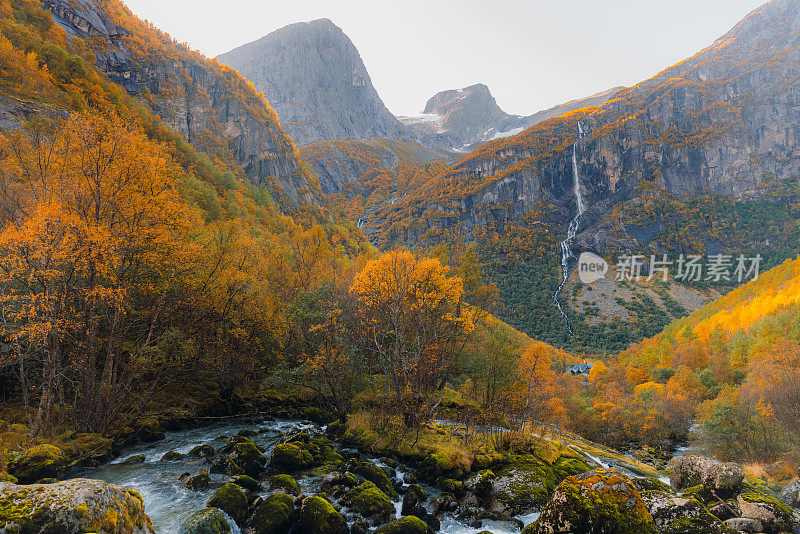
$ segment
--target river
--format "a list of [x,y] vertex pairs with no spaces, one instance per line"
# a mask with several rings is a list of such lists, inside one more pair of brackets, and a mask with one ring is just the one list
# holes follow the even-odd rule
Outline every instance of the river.
[[[217,449],[223,446],[229,437],[245,429],[253,430],[259,433],[251,439],[266,451],[267,458],[282,434],[294,429],[313,431],[322,431],[325,427],[298,420],[277,420],[267,417],[244,417],[219,422],[191,430],[167,432],[164,440],[154,443],[144,444],[125,449],[119,458],[98,468],[79,472],[74,476],[101,480],[134,489],[140,492],[144,501],[146,511],[152,520],[156,533],[177,534],[182,521],[194,512],[205,507],[205,503],[228,476],[220,474],[211,474],[212,487],[196,491],[185,489],[179,478],[184,472],[194,475],[209,467],[210,463],[206,460],[185,458],[181,461],[163,462],[159,460],[168,452],[173,451],[185,454],[197,445],[208,444]],[[474,534],[487,530],[496,534],[518,534],[519,530],[504,523],[495,523],[485,520],[480,528],[471,527],[459,521],[451,514],[446,514],[440,518],[442,527],[439,532],[443,534]],[[307,496],[317,492],[320,479],[297,475],[295,477]],[[538,512],[517,517],[526,525],[538,519]],[[136,464],[125,464],[126,459],[139,454],[145,455],[145,462]],[[423,486],[430,496],[437,496],[440,492],[433,487]],[[395,506],[398,517],[401,506],[401,499],[396,499]],[[234,534],[240,533],[233,520],[229,520]],[[398,478],[402,479],[404,475],[402,465],[398,469]],[[377,465],[383,465],[376,459],[370,458]],[[265,497],[271,492],[264,491],[261,495]]]

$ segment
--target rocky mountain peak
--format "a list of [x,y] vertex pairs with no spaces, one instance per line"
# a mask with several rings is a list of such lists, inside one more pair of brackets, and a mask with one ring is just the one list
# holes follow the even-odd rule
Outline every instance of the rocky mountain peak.
[[327,18],[292,24],[219,56],[220,61],[236,69],[266,95],[288,133],[301,146],[325,139],[367,139],[377,137],[403,138],[408,136],[403,126],[386,108],[374,87],[368,72],[354,44],[341,29]]

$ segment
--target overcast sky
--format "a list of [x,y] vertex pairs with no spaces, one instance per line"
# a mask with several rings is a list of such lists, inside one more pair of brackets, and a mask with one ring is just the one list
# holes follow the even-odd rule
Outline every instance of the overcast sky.
[[487,84],[502,108],[509,113],[525,115],[618,85],[632,85],[693,54],[720,37],[764,0],[279,0],[123,0],[138,15],[211,57],[256,39],[290,23],[326,17],[342,28],[356,45],[378,91],[388,108],[396,114],[420,113],[427,99],[440,90],[457,88],[481,82]]

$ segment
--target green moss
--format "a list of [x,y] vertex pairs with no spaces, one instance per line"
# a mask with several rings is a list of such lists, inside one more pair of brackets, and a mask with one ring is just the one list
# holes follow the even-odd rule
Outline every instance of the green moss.
[[430,534],[432,531],[424,521],[414,516],[405,516],[397,520],[376,530],[374,534]]
[[580,475],[566,478],[559,486],[532,529],[526,529],[526,534],[533,533],[560,532],[564,534],[590,532],[605,532],[619,534],[657,534],[655,524],[640,495],[629,479],[617,471],[599,469]]
[[367,481],[348,491],[345,499],[346,503],[356,512],[369,519],[375,519],[381,521],[385,521],[394,516],[395,510],[394,505],[387,495],[383,492],[372,482]]
[[236,523],[241,525],[243,523],[247,509],[247,499],[243,491],[238,485],[231,483],[226,483],[216,491],[216,492],[206,504],[209,508],[219,508],[230,516]]
[[270,465],[275,471],[294,472],[309,467],[313,464],[313,458],[310,452],[301,448],[296,444],[292,443],[278,444],[273,450],[270,461]]
[[197,490],[207,488],[210,482],[210,478],[208,472],[204,471],[190,478],[186,481],[185,485],[188,489]]
[[348,527],[346,521],[338,511],[325,499],[319,496],[315,496],[304,499],[295,530],[307,534],[348,534]]
[[235,484],[247,490],[254,492],[259,492],[259,485],[258,481],[251,477],[243,474],[232,476],[228,481]]
[[28,484],[43,478],[57,478],[68,463],[67,459],[63,455],[61,449],[55,446],[47,444],[43,444],[27,449],[19,459],[8,466],[9,473],[14,476],[23,484]]
[[285,474],[280,474],[269,477],[268,481],[273,489],[281,489],[292,495],[300,495],[302,490],[299,484],[291,475]]
[[261,534],[284,534],[290,531],[292,524],[292,518],[294,509],[294,505],[292,497],[288,495],[279,493],[271,496],[266,499],[258,505],[251,516],[248,520],[248,525],[252,530]]
[[244,470],[244,474],[256,478],[260,475],[266,462],[266,458],[254,443],[250,442],[244,442],[234,445],[233,450],[229,457],[233,461]]
[[160,461],[164,462],[171,461],[179,461],[183,459],[184,455],[178,452],[174,451],[169,451],[161,457]]
[[187,456],[191,457],[202,458],[208,458],[212,457],[215,453],[214,449],[211,445],[207,444],[203,444],[197,446],[193,448],[188,452]]
[[459,499],[465,495],[466,491],[463,482],[457,480],[449,479],[442,479],[437,484],[438,488],[442,490],[443,492],[450,493]]
[[396,497],[397,493],[391,483],[391,482],[385,472],[379,467],[369,462],[358,462],[352,470],[356,474],[375,484],[382,492],[391,497]]
[[194,513],[185,519],[181,524],[179,528],[179,534],[227,534],[231,532],[230,526],[221,511],[215,508],[208,508]]

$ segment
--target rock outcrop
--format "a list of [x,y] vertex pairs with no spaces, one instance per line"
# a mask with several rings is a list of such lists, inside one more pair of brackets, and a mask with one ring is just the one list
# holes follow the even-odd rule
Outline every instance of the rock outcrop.
[[465,88],[443,91],[429,99],[421,115],[403,116],[399,117],[400,121],[408,127],[424,145],[439,148],[446,148],[458,151],[469,151],[481,143],[517,134],[538,123],[548,119],[583,107],[601,105],[622,88],[617,87],[585,98],[574,100],[528,116],[511,115],[501,109],[485,84],[477,84]]
[[19,485],[0,483],[0,532],[49,533],[77,534],[87,532],[105,532],[111,534],[150,534],[154,532],[150,519],[145,512],[142,498],[136,491],[95,480],[73,479],[68,481],[51,484]]
[[196,148],[218,157],[224,161],[240,165],[254,182],[273,184],[277,196],[288,203],[296,203],[302,200],[315,201],[309,180],[300,167],[292,141],[279,124],[277,114],[236,72],[178,44],[168,36],[139,20],[119,0],[42,0],[43,6],[51,11],[55,20],[71,34],[83,39],[96,56],[96,64],[112,80],[156,113],[168,125]]
[[269,34],[258,40],[220,55],[218,59],[236,70],[255,84],[256,88],[266,95],[291,137],[300,145],[328,139],[410,138],[404,127],[386,108],[372,84],[369,74],[355,46],[340,28],[327,19],[320,19],[315,21],[292,24]]

